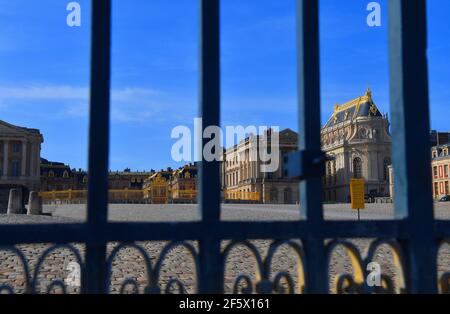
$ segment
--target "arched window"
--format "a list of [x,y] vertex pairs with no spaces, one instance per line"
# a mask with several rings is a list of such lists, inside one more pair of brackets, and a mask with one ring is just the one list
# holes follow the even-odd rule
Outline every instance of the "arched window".
[[387,158],[384,159],[383,167],[384,175],[384,179],[385,181],[389,181],[389,167],[391,164],[391,159],[387,157]]
[[362,162],[361,158],[357,157],[353,159],[353,174],[354,178],[362,178]]
[[55,175],[53,170],[50,170],[48,173],[48,177],[54,177]]
[[66,169],[63,173],[63,178],[69,178],[69,174],[67,170]]

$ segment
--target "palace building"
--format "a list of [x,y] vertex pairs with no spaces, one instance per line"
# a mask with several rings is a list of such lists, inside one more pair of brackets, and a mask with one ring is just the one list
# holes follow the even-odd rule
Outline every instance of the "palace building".
[[143,186],[143,196],[145,201],[154,204],[179,203],[196,203],[197,199],[197,168],[195,164],[189,164],[174,170],[170,168],[153,173],[152,175],[145,179]]
[[[349,202],[349,185],[351,178],[365,178],[366,194],[377,196],[387,196],[394,185],[389,182],[391,168],[391,140],[388,117],[380,112],[373,100],[371,91],[367,90],[365,94],[344,104],[335,106],[332,115],[321,130],[321,141],[322,149],[331,159],[325,163],[324,190],[324,200],[330,202]],[[278,132],[278,167],[272,172],[262,171],[268,161],[263,161],[258,154],[253,158],[255,152],[259,152],[262,147],[269,150],[274,130],[270,129],[263,135],[250,134],[236,145],[223,150],[221,158],[220,176],[223,202],[240,202],[278,204],[297,204],[300,200],[298,180],[288,178],[284,176],[284,156],[298,149],[298,134],[289,128]],[[0,121],[0,139],[3,143],[0,147],[0,168],[2,176],[1,184],[4,188],[3,199],[7,199],[7,193],[11,187],[18,186],[31,190],[40,191],[42,196],[52,199],[59,198],[69,200],[86,198],[88,175],[86,171],[73,169],[63,163],[50,161],[40,158],[40,148],[43,138],[38,130],[14,126]],[[110,202],[186,203],[196,202],[197,192],[197,168],[195,164],[189,164],[174,170],[170,168],[156,172],[134,172],[129,169],[122,171],[109,173]],[[448,193],[448,181],[436,184],[439,195]],[[446,147],[441,147],[434,162],[439,162]],[[448,174],[448,166],[443,160],[442,175]],[[441,168],[440,163],[437,167],[438,175]]]
[[450,180],[449,176],[450,160],[450,156],[449,152],[450,148],[450,144],[445,144],[447,145],[443,145],[432,147],[431,151],[432,157],[432,170],[433,192],[433,198],[438,199],[450,195]]
[[0,212],[5,211],[7,206],[9,191],[12,188],[19,188],[22,192],[24,203],[28,198],[27,193],[32,190],[37,191],[40,189],[40,159],[41,143],[43,143],[43,137],[39,130],[16,126],[0,120],[0,171],[1,175],[0,186]]
[[[333,202],[348,202],[350,195],[349,186],[351,178],[365,178],[366,194],[385,196],[389,195],[389,171],[388,167],[391,163],[391,136],[389,132],[389,121],[387,115],[382,115],[373,100],[371,91],[367,90],[365,94],[344,104],[335,106],[333,114],[322,128],[321,133],[322,150],[333,159],[325,164],[326,174],[323,179],[324,187],[324,201]],[[249,161],[251,149],[257,145],[259,136],[251,135],[234,146],[225,150],[221,170],[222,189],[226,200],[256,201],[261,203],[290,204],[299,203],[298,181],[283,177],[283,163],[281,162],[278,170],[272,173],[261,173],[261,160]],[[296,132],[288,129],[279,132],[280,162],[284,155],[297,149],[298,136]]]
[[83,190],[87,188],[87,172],[80,169],[79,170],[71,169],[70,166],[65,164],[61,162],[56,162],[48,161],[47,159],[41,158],[41,167],[40,171],[41,177],[41,184],[40,191],[53,191],[76,190]]
[[[445,196],[450,196],[450,143],[447,144],[436,146],[431,147],[431,167],[432,187],[433,199],[438,200]],[[391,198],[394,198],[394,170],[392,166],[390,168],[391,175],[390,176],[390,184]]]
[[172,173],[170,185],[171,196],[174,203],[195,203],[197,195],[197,168],[195,164],[190,164],[179,168]]
[[389,167],[391,163],[391,136],[389,130],[390,123],[387,115],[382,115],[373,100],[371,91],[367,90],[365,94],[344,104],[335,106],[333,113],[321,131],[322,150],[335,160],[326,162],[326,174],[323,181],[324,185],[324,200],[334,202],[349,202],[349,184],[351,178],[365,178],[365,193],[377,196],[389,196]]
[[[294,204],[299,202],[299,196],[298,181],[287,178],[283,175],[283,155],[297,150],[298,134],[290,129],[286,129],[279,132],[279,154],[278,159],[280,163],[277,170],[273,172],[264,172],[261,170],[263,163],[258,153],[258,158],[251,158],[252,151],[258,151],[258,146],[266,139],[271,139],[266,133],[262,138],[258,135],[251,134],[237,144],[225,150],[222,157],[221,176],[221,181],[224,201],[240,201],[277,204]],[[269,143],[266,147],[270,147]]]
[[150,203],[155,204],[166,204],[170,202],[171,198],[171,193],[170,184],[172,177],[173,171],[170,167],[166,170],[162,170],[154,173],[150,176],[144,180],[143,189],[143,198]]
[[[44,201],[66,200],[72,202],[82,202],[87,198],[88,180],[88,175],[87,171],[80,169],[71,169],[70,166],[60,162],[54,162],[41,158],[41,182],[40,191]],[[110,171],[108,180],[109,200],[111,203],[132,202],[142,202],[143,198],[142,190],[145,179],[151,175],[151,172],[137,172],[126,169],[123,171]]]
[[[42,158],[41,161],[41,191],[49,191],[78,190],[87,190],[88,176],[87,171],[79,169],[71,169],[70,166],[60,162],[52,162]],[[128,168],[123,171],[109,171],[108,188],[111,190],[123,190],[127,189],[132,190],[140,190],[143,186],[144,180],[152,174],[152,172],[142,172],[132,171]]]

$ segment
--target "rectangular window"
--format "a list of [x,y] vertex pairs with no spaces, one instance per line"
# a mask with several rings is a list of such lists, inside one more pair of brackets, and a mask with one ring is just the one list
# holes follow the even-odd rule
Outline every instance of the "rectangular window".
[[445,165],[444,168],[444,175],[447,179],[448,175],[448,169],[449,171],[448,165]]
[[21,150],[21,144],[17,143],[14,143],[12,147],[13,153],[19,153]]
[[438,174],[437,166],[433,167],[433,169],[434,177],[437,178]]
[[446,181],[445,184],[445,195],[450,195],[449,185],[449,181]]
[[13,177],[17,177],[20,176],[20,166],[18,161],[16,160],[12,162],[12,170],[11,174]]

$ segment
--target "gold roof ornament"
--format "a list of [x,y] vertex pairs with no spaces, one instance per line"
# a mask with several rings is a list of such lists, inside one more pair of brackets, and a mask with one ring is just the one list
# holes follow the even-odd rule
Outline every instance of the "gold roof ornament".
[[372,92],[369,86],[366,91],[365,96],[366,96],[370,99],[372,99]]
[[[363,105],[365,114],[371,116],[376,116],[379,111],[377,107],[374,103],[372,99],[372,92],[369,86],[363,95],[347,102],[341,105],[334,105],[334,109],[333,113],[330,118],[326,124],[326,126],[336,125],[337,124],[357,117],[361,114],[360,111]],[[368,104],[368,108],[366,107]]]

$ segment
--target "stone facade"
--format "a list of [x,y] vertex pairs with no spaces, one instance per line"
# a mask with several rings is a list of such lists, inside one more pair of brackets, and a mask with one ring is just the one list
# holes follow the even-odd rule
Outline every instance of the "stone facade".
[[[298,134],[290,129],[286,129],[279,132],[279,156],[280,164],[278,168],[275,172],[264,172],[260,170],[264,162],[259,157],[251,158],[252,151],[258,151],[258,145],[264,145],[260,140],[260,136],[252,134],[232,147],[225,150],[222,157],[221,172],[221,182],[225,200],[234,201],[254,201],[260,203],[283,204],[294,204],[299,202],[299,196],[298,181],[286,178],[283,174],[283,156],[288,153],[297,150]],[[265,135],[262,140],[265,138],[271,139]]]
[[[87,171],[80,169],[71,169],[70,166],[60,162],[52,162],[45,159],[41,159],[41,187],[40,191],[54,191],[77,190],[87,190],[88,179],[88,175]],[[140,190],[143,186],[144,180],[152,174],[152,172],[138,172],[127,169],[123,171],[110,171],[109,174],[108,188],[111,190],[123,190],[127,189],[132,190]]]
[[450,161],[450,157],[449,153],[450,149],[450,144],[445,144],[447,145],[436,146],[431,149],[432,159],[432,169],[433,191],[433,197],[438,200],[444,196],[450,195],[450,180],[449,175]]
[[41,158],[41,186],[40,191],[44,192],[47,191],[54,191],[77,190],[85,190],[87,187],[87,172],[80,169],[79,170],[71,169],[70,166],[60,162],[54,162]]
[[324,200],[334,202],[349,202],[349,183],[351,178],[365,178],[365,193],[380,196],[389,196],[389,166],[391,162],[391,136],[389,132],[389,121],[387,115],[382,115],[373,101],[371,91],[367,90],[364,95],[342,105],[336,105],[333,113],[321,132],[322,150],[335,159],[326,163],[326,175],[324,179]]
[[0,187],[0,212],[5,212],[10,188],[18,188],[24,197],[22,197],[24,204],[27,200],[29,191],[33,190],[38,191],[40,187],[40,159],[41,143],[43,143],[43,137],[39,130],[16,126],[0,120],[0,170],[1,174]]
[[[333,160],[326,163],[326,174],[323,179],[324,189],[324,202],[348,202],[350,197],[349,184],[351,178],[364,178],[366,193],[376,196],[389,196],[389,167],[391,163],[391,136],[389,132],[389,121],[387,115],[382,115],[373,100],[371,91],[367,90],[364,95],[341,105],[336,105],[332,115],[321,131],[321,140],[322,150],[328,154]],[[246,199],[246,193],[258,192],[260,203],[277,203],[290,204],[299,202],[298,182],[287,178],[283,176],[283,163],[281,162],[278,170],[272,173],[265,173],[260,171],[262,161],[249,161],[251,149],[258,143],[258,136],[250,135],[249,137],[224,152],[221,170],[222,188],[228,198],[240,200]],[[287,128],[279,133],[280,161],[284,155],[297,149],[298,134]]]

